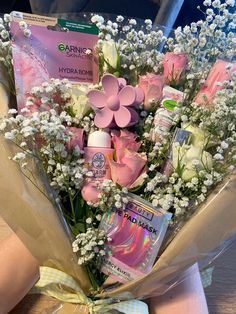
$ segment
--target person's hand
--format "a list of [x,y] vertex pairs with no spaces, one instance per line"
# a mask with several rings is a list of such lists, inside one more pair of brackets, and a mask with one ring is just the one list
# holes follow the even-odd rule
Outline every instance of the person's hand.
[[19,239],[15,234],[14,234],[4,240],[0,244],[0,314],[4,314],[9,312],[27,293],[38,279],[39,277],[39,266],[37,261],[30,253]]

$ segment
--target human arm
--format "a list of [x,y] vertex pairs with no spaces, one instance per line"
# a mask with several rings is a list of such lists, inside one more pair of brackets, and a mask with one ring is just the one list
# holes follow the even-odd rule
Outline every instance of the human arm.
[[7,238],[0,243],[0,309],[0,313],[3,314],[7,313],[23,298],[38,279],[39,277],[39,266],[37,261],[31,254],[15,234],[13,234]]
[[155,297],[150,299],[149,305],[150,309],[150,314],[190,314],[208,314],[208,310],[205,296],[200,277],[199,270],[197,264],[195,264],[185,272],[184,278],[182,282],[162,296]]

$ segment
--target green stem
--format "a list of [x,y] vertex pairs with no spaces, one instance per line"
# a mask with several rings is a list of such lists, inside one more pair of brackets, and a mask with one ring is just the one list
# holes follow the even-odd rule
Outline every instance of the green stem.
[[93,273],[92,272],[90,265],[87,265],[85,266],[88,273],[89,278],[94,290],[96,290],[100,287],[99,286],[95,278]]
[[73,198],[69,190],[68,188],[68,190],[69,197],[71,208],[72,214],[74,223],[76,224],[76,220],[75,211],[74,205]]

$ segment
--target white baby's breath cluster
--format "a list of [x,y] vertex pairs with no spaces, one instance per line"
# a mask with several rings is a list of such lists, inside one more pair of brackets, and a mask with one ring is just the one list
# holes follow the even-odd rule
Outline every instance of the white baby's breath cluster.
[[103,55],[102,47],[107,42],[111,42],[115,43],[118,54],[117,56],[120,58],[120,68],[116,69],[122,76],[126,76],[131,81],[133,75],[133,81],[137,80],[138,75],[146,74],[148,72],[158,72],[161,67],[161,61],[163,56],[158,49],[167,39],[164,35],[162,30],[154,27],[151,20],[147,19],[142,26],[138,25],[138,22],[134,19],[125,20],[123,16],[118,16],[115,22],[110,21],[112,20],[105,21],[103,17],[96,15],[92,17],[92,22],[96,23],[100,31],[99,36],[98,48],[101,55]]
[[119,209],[123,209],[128,202],[127,193],[128,195],[128,189],[124,187],[122,188],[120,187],[115,183],[111,180],[105,179],[107,180],[105,180],[101,182],[97,182],[98,187],[101,192],[99,195],[99,200],[96,204],[92,203],[90,205],[99,209],[104,212],[105,211],[109,208],[115,207]]
[[86,231],[85,233],[81,233],[76,236],[76,240],[74,241],[72,245],[73,249],[74,252],[78,253],[78,264],[81,265],[85,265],[92,261],[97,260],[100,258],[104,257],[106,254],[106,250],[105,243],[109,240],[104,230],[99,229],[91,227],[89,227]]
[[25,37],[29,38],[31,36],[31,32],[29,28],[28,27],[27,23],[23,20],[22,19],[19,23],[19,27],[22,31]]
[[203,13],[204,19],[190,24],[190,26],[178,27],[175,32],[175,40],[171,38],[168,41],[168,48],[177,52],[183,52],[187,53],[190,60],[189,67],[192,71],[193,74],[210,67],[213,62],[218,58],[224,59],[225,58],[229,60],[235,56],[236,50],[236,38],[235,36],[236,14],[234,9],[235,1],[226,1],[214,0],[216,1],[207,0],[202,3],[206,7]]
[[211,135],[207,143],[209,147],[214,147],[213,153],[214,165],[221,172],[227,172],[227,168],[232,169],[234,166],[234,162],[236,138],[235,122],[236,106],[236,74],[233,74],[231,81],[225,81],[224,88],[220,91],[218,91],[211,108],[193,103],[188,107],[183,107],[182,110],[181,115],[185,115],[190,124],[196,124]]
[[[3,20],[1,17],[0,20],[0,64],[2,64],[6,71],[5,70],[5,74],[9,76],[10,80],[10,82],[14,82],[13,77],[12,56],[12,48],[10,38],[10,30],[9,32],[10,27],[9,24],[11,20],[11,16],[9,14],[5,14]],[[11,91],[13,91],[14,87],[15,86],[10,86]]]
[[191,211],[192,207],[200,204],[205,200],[210,191],[229,174],[235,169],[236,161],[236,134],[235,125],[236,103],[236,75],[234,74],[231,80],[224,83],[224,88],[218,92],[214,100],[212,107],[200,106],[194,102],[188,106],[181,107],[178,113],[178,119],[184,123],[188,122],[191,125],[198,125],[199,130],[203,130],[206,137],[204,143],[204,150],[208,150],[211,154],[213,160],[204,167],[200,165],[202,159],[192,159],[192,169],[195,169],[195,175],[191,176],[189,180],[183,180],[182,175],[184,173],[186,165],[179,160],[181,171],[175,171],[168,179],[156,171],[156,162],[152,159],[154,155],[154,151],[156,151],[156,159],[161,165],[165,160],[161,160],[162,152],[158,150],[158,145],[154,145],[153,148],[149,148],[149,160],[150,164],[145,191],[145,196],[151,201],[154,206],[160,206],[167,210],[174,210],[176,217],[184,215]]
[[155,187],[154,184],[152,194],[150,200],[154,206],[159,206],[166,210],[174,210],[175,214],[175,218],[188,214],[193,206],[195,208],[201,203],[205,200],[210,190],[218,183],[223,179],[224,175],[212,169],[208,170],[202,170],[198,172],[196,177],[193,177],[190,181],[186,182],[180,177],[178,173],[174,172],[169,178],[168,182],[164,185]]
[[[29,115],[18,114],[14,117],[12,116],[5,120],[5,129],[9,129],[9,131],[5,133],[5,138],[14,142],[20,150],[13,158],[13,160],[18,162],[26,168],[27,161],[22,161],[28,156],[37,158],[42,164],[50,180],[50,185],[59,190],[66,191],[72,195],[75,194],[78,189],[80,189],[88,170],[84,165],[83,153],[78,146],[74,147],[72,150],[68,150],[67,144],[70,140],[72,135],[68,130],[66,126],[71,124],[71,116],[64,111],[58,113],[54,108],[47,111],[37,111]],[[15,110],[11,110],[9,114],[14,114]],[[27,109],[23,111],[27,113]]]

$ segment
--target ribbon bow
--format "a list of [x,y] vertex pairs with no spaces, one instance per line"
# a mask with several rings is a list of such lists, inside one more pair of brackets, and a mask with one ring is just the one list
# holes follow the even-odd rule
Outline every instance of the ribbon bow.
[[[136,300],[125,301],[121,301],[112,298],[94,301],[86,296],[76,280],[72,277],[61,271],[53,268],[47,267],[40,267],[40,278],[39,280],[31,291],[32,294],[38,293],[53,297],[63,302],[68,303],[73,303],[83,306],[86,313],[93,314],[123,313],[136,314],[148,314],[148,307],[146,303]],[[82,313],[81,309],[78,313]]]

